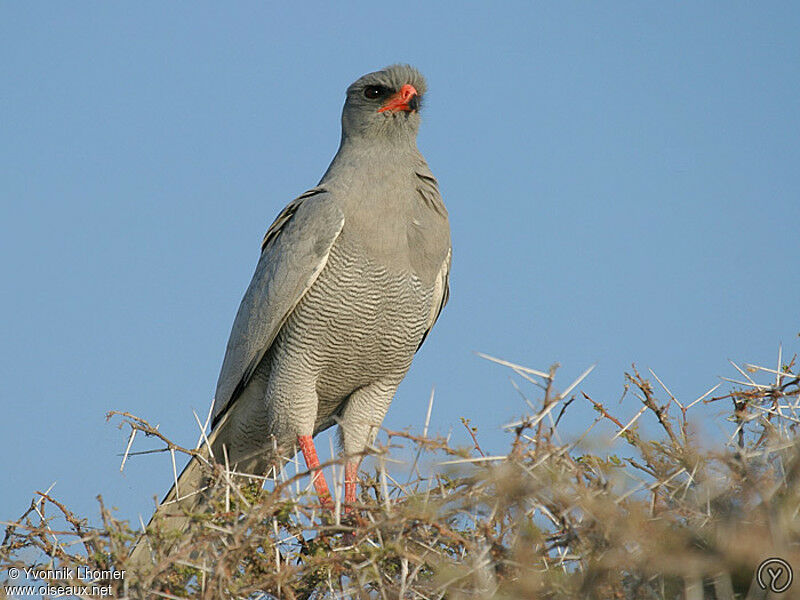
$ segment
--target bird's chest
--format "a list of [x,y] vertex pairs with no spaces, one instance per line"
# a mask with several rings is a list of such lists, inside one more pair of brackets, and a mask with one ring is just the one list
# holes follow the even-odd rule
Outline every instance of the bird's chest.
[[387,267],[360,246],[343,235],[334,245],[326,265],[317,280],[301,301],[286,325],[287,335],[298,338],[296,347],[304,349],[303,362],[318,375],[324,388],[329,388],[330,394],[346,393],[356,388],[384,378],[403,378],[425,330],[432,300],[433,289],[407,270]]
[[388,272],[410,274],[416,277],[425,285],[432,285],[437,277],[444,261],[449,247],[449,232],[447,219],[434,214],[418,200],[417,192],[390,195],[390,200],[379,198],[372,200],[371,211],[360,211],[346,217],[346,223],[337,244],[350,248],[357,248],[358,254],[368,259],[371,266],[377,267],[371,274],[379,277],[377,270],[384,269]]

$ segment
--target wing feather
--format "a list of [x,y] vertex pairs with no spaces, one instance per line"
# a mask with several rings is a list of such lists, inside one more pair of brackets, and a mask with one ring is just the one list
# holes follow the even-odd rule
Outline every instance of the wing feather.
[[452,250],[448,249],[446,257],[438,274],[435,284],[433,297],[432,308],[428,322],[428,327],[424,333],[417,350],[421,347],[441,313],[449,298],[449,276]]
[[248,384],[256,368],[273,342],[283,324],[324,268],[333,245],[344,225],[343,213],[324,189],[315,187],[291,202],[278,216],[266,233],[262,245],[262,252],[253,277],[240,305],[231,332],[217,385],[212,422],[216,422]]

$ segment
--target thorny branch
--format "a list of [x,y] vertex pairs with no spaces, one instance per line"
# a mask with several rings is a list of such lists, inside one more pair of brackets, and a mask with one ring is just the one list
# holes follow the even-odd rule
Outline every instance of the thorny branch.
[[[309,487],[309,473],[294,459],[262,478],[240,476],[219,464],[207,464],[214,500],[209,511],[193,515],[194,527],[176,539],[154,522],[147,534],[156,559],[151,569],[128,573],[125,579],[104,579],[117,598],[285,599],[368,598],[566,598],[675,599],[689,597],[689,588],[713,590],[713,598],[746,598],[755,566],[765,556],[778,556],[800,565],[800,454],[794,433],[800,420],[800,382],[794,359],[776,369],[753,367],[755,373],[771,378],[769,383],[746,382],[708,400],[715,388],[692,401],[682,402],[654,375],[669,397],[661,401],[652,385],[634,367],[625,384],[641,401],[639,409],[623,402],[617,410],[581,391],[600,416],[582,432],[575,434],[574,396],[554,392],[556,366],[546,372],[487,357],[543,391],[540,404],[509,426],[509,452],[493,455],[480,444],[476,428],[464,417],[469,447],[459,447],[446,438],[385,429],[372,451],[374,467],[363,472],[357,508],[347,516],[339,505],[333,514],[321,510]],[[53,568],[82,565],[94,569],[125,569],[128,554],[140,531],[115,517],[99,496],[101,524],[93,526],[73,513],[49,491],[38,493],[25,512],[7,525],[0,553],[0,569],[47,565]],[[700,406],[731,400],[729,440],[694,440],[689,418]],[[123,467],[138,433],[157,440],[170,456],[197,457],[199,451],[178,445],[145,420],[125,412],[108,413],[130,428]],[[589,450],[589,435],[598,420],[611,424],[615,435],[602,450]],[[406,456],[415,456],[408,479],[401,474]],[[341,460],[330,460],[324,466],[342,474]],[[677,416],[668,414],[672,402],[681,408]]]

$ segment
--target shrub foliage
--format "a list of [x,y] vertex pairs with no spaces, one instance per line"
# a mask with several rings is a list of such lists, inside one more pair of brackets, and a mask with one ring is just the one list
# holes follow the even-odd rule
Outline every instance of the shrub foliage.
[[[154,558],[152,566],[132,570],[125,562],[141,531],[109,512],[98,495],[102,525],[94,528],[48,493],[38,491],[24,515],[7,525],[0,553],[0,569],[37,567],[127,571],[122,579],[104,578],[114,598],[381,598],[441,598],[754,599],[766,596],[754,580],[755,568],[766,558],[776,556],[800,566],[800,457],[795,429],[800,421],[800,378],[793,359],[784,365],[780,360],[777,369],[734,365],[741,375],[686,403],[673,396],[652,372],[653,383],[634,368],[626,376],[624,409],[634,400],[639,407],[633,417],[619,417],[622,407],[579,392],[580,379],[559,393],[554,386],[555,367],[544,373],[498,360],[539,390],[527,414],[506,426],[508,445],[504,455],[488,455],[481,446],[479,431],[463,419],[472,444],[453,448],[448,439],[428,435],[427,419],[422,433],[383,431],[362,474],[359,503],[349,512],[337,501],[334,511],[322,510],[316,497],[308,492],[309,475],[292,460],[265,479],[241,476],[220,465],[207,465],[214,510],[193,515],[193,528],[182,534],[163,530],[157,519],[147,527],[147,540]],[[179,446],[143,420],[123,412],[114,414],[136,436],[154,438],[175,464],[175,454],[198,454]],[[595,418],[580,435],[565,436],[562,420],[580,402],[594,408]],[[334,476],[336,495],[341,497],[342,464],[332,461],[325,466]],[[703,422],[704,436],[696,432],[692,417],[715,412],[719,423]],[[602,422],[613,437],[607,440],[594,429]]]

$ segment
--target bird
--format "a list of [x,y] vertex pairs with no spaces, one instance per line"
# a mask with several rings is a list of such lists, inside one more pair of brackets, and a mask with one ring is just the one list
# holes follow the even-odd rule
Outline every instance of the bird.
[[[214,397],[210,433],[203,451],[218,462],[226,461],[235,472],[264,476],[278,455],[286,459],[301,451],[321,503],[330,506],[330,494],[312,438],[337,424],[339,446],[345,458],[345,506],[355,504],[360,459],[374,439],[401,381],[448,301],[452,249],[448,214],[436,180],[416,143],[427,80],[411,65],[395,64],[362,76],[348,87],[342,112],[340,147],[318,184],[288,203],[265,233],[255,272],[238,309],[226,349]],[[196,508],[203,494],[190,494],[202,486],[201,462],[193,457],[156,512],[166,512],[169,506]],[[177,529],[188,526],[185,511],[173,510],[167,526]],[[136,563],[147,553],[140,542],[131,557]]]

